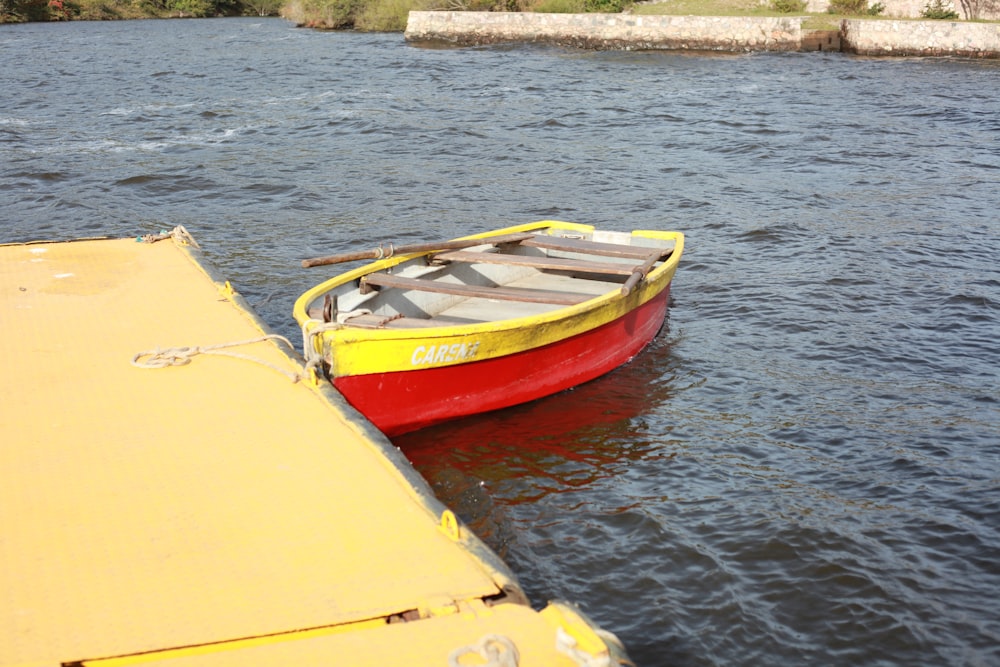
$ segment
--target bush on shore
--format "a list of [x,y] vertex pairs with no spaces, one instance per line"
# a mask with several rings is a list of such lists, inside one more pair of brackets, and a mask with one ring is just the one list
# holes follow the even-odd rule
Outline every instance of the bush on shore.
[[320,29],[336,29],[353,28],[366,31],[404,31],[409,11],[436,10],[467,11],[527,11],[553,13],[620,12],[632,4],[632,0],[289,0],[282,9],[281,16],[303,26]]
[[831,0],[828,10],[829,13],[834,14],[854,16],[877,16],[883,13],[885,8],[883,4],[877,1],[873,4],[869,4],[868,0]]
[[233,16],[245,15],[272,16],[279,15],[304,27],[333,30],[352,28],[365,31],[404,31],[409,11],[430,10],[478,11],[532,11],[557,13],[618,12],[630,4],[632,0],[0,0],[0,22],[137,19],[146,18]]
[[0,23],[35,21],[86,20],[112,20],[154,18],[236,16],[244,15],[277,16],[284,0],[0,0]]
[[332,30],[350,28],[366,31],[404,31],[409,11],[434,10],[477,11],[521,11],[520,0],[289,0],[281,10],[281,16],[305,27]]

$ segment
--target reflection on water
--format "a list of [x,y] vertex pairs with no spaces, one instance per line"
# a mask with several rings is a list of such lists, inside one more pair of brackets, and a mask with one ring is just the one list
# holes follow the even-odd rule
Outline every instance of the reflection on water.
[[491,493],[504,497],[504,504],[536,503],[547,495],[592,485],[602,479],[613,478],[628,462],[657,455],[660,445],[641,440],[642,416],[651,413],[670,399],[670,346],[663,331],[660,336],[628,364],[599,379],[564,392],[537,401],[407,434],[393,440],[431,483],[438,497],[458,512],[489,545],[502,553],[505,549],[503,525],[496,515],[504,510],[491,502]]

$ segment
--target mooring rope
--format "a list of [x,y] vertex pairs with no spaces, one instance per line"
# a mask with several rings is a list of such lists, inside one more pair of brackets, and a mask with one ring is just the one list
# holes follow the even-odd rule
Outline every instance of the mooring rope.
[[395,253],[395,249],[393,243],[390,242],[388,246],[388,255],[382,243],[376,250],[376,255],[375,259],[378,260],[385,259],[393,257]]
[[140,352],[132,357],[132,364],[137,367],[154,369],[172,366],[180,366],[189,364],[194,357],[200,354],[225,356],[254,362],[272,369],[288,377],[294,382],[298,382],[303,379],[303,375],[280,367],[267,361],[251,356],[229,351],[226,349],[273,340],[280,341],[294,351],[294,346],[286,337],[276,334],[269,334],[254,339],[203,346],[184,346]]
[[137,242],[154,243],[169,238],[173,238],[187,244],[200,249],[200,246],[190,233],[186,229],[183,225],[178,225],[169,231],[162,231],[157,234],[148,234],[137,237]]
[[483,667],[517,667],[519,663],[519,652],[514,642],[505,636],[497,634],[486,634],[476,644],[455,649],[449,656],[449,667],[462,667],[467,664],[473,664],[461,662],[465,655],[475,655],[485,660],[485,663],[476,662]]
[[312,372],[318,375],[323,361],[322,354],[316,350],[314,339],[321,336],[326,331],[336,330],[342,328],[342,324],[337,322],[326,323],[315,319],[310,319],[303,323],[301,328],[303,341],[303,355],[307,362],[304,369],[308,372]]

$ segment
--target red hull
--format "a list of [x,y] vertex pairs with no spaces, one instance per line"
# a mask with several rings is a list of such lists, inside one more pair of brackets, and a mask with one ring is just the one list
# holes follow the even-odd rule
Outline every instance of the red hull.
[[669,286],[656,297],[619,319],[577,336],[542,347],[494,359],[424,370],[340,377],[334,379],[334,384],[354,406],[387,435],[394,436],[448,420],[512,406],[556,393],[596,378],[626,363],[654,338],[665,319]]

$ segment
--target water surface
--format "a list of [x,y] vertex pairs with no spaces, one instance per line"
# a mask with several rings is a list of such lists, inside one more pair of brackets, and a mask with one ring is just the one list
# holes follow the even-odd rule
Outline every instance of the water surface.
[[[1000,222],[1000,63],[939,59],[866,59],[827,54],[711,56],[670,53],[601,53],[526,46],[435,50],[407,46],[400,36],[308,32],[274,19],[2,25],[0,40],[0,241],[136,235],[184,224],[200,241],[212,261],[280,333],[298,337],[290,314],[293,298],[330,272],[298,268],[299,259],[393,242],[440,239],[543,218],[567,219],[612,229],[669,228],[688,234],[667,325],[649,349],[608,377],[543,401],[413,434],[397,441],[440,496],[510,563],[534,602],[568,598],[624,640],[638,665],[1000,665]],[[163,345],[208,344],[221,341],[163,341]]]

